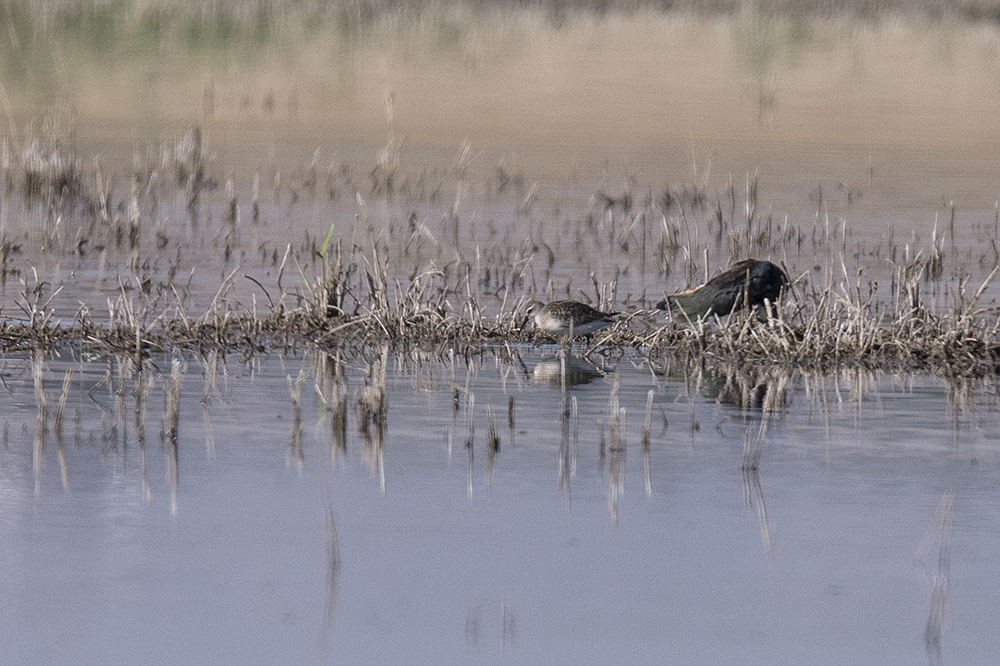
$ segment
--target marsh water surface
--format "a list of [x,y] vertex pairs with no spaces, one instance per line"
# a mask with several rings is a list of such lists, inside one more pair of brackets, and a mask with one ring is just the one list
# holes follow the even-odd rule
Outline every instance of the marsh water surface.
[[[46,391],[59,393],[65,370],[74,370],[62,434],[40,437],[34,427],[31,361],[7,360],[3,452],[3,625],[11,629],[4,653],[17,663],[175,663],[179,661],[344,663],[663,663],[839,663],[864,661],[985,663],[996,650],[994,554],[998,549],[996,387],[928,376],[845,374],[784,377],[757,471],[743,470],[745,432],[758,435],[761,410],[740,407],[738,383],[724,376],[677,376],[624,362],[573,375],[579,383],[552,381],[550,353],[527,350],[512,362],[485,356],[468,364],[387,357],[388,421],[380,442],[349,428],[341,449],[331,425],[329,374],[315,357],[270,357],[251,364],[190,359],[182,366],[179,445],[174,450],[162,431],[169,372],[144,371],[145,436],[137,438],[135,385],[112,368],[54,362],[43,367]],[[358,394],[366,368],[342,368],[345,395]],[[499,449],[488,447],[489,410],[495,411]],[[614,398],[625,411],[616,437],[610,430]],[[644,409],[652,390],[649,446],[643,444]],[[298,381],[302,398],[298,415],[290,395]],[[515,423],[509,428],[506,405],[513,397]]]

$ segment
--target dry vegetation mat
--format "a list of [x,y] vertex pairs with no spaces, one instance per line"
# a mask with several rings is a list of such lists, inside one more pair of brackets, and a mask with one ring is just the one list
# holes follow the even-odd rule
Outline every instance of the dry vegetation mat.
[[[854,259],[860,254],[847,224],[834,223],[818,209],[815,218],[800,225],[762,213],[755,174],[713,190],[706,179],[679,185],[639,185],[627,179],[620,189],[595,191],[580,214],[553,213],[523,174],[502,163],[475,172],[466,145],[450,167],[408,172],[399,165],[399,146],[391,143],[371,165],[313,162],[300,169],[255,176],[246,193],[230,175],[216,173],[202,133],[197,127],[133,165],[85,164],[60,138],[40,133],[2,139],[2,169],[5,224],[0,243],[0,277],[7,295],[0,324],[0,348],[5,353],[70,349],[89,354],[145,355],[204,349],[251,355],[274,349],[311,347],[358,355],[383,346],[469,355],[488,348],[560,343],[532,328],[527,312],[530,301],[571,298],[622,313],[616,325],[574,342],[580,353],[608,356],[630,351],[658,361],[668,357],[823,368],[857,365],[975,375],[993,373],[1000,353],[1000,311],[988,302],[998,262],[996,224],[988,243],[972,242],[946,253],[946,239],[956,246],[954,209],[949,229],[921,248],[889,239],[864,251],[868,266],[883,266],[873,279]],[[652,304],[674,289],[693,286],[734,262],[751,256],[780,263],[792,281],[779,303],[693,321],[655,310]],[[108,287],[98,303],[78,299],[74,316],[60,315],[55,304],[77,285],[75,274],[95,273]],[[295,230],[294,221],[300,203],[330,207],[331,224],[324,235]],[[206,261],[222,278],[195,288],[192,275]],[[494,218],[484,221],[475,199],[489,202]],[[601,280],[592,258],[606,259]],[[252,300],[233,298],[237,284]],[[384,203],[388,214],[371,212],[376,202]],[[267,222],[280,214],[291,222]]]

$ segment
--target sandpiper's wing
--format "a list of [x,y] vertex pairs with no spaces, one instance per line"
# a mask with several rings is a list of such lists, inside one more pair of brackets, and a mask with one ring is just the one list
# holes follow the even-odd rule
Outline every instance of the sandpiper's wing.
[[572,318],[575,324],[583,324],[590,323],[604,319],[612,319],[620,313],[616,312],[604,312],[583,303],[576,301],[562,301],[566,306],[568,316]]

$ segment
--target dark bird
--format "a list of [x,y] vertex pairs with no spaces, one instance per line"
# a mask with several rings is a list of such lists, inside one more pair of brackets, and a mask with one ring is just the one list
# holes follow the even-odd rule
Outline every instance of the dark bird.
[[693,320],[704,316],[710,312],[721,317],[746,305],[753,306],[761,305],[765,299],[775,303],[789,281],[784,271],[772,262],[749,259],[740,262],[700,286],[673,294],[657,304],[657,309],[668,310]]
[[568,336],[571,330],[574,337],[580,335],[588,335],[604,327],[614,324],[618,312],[604,312],[597,310],[586,304],[571,300],[559,300],[543,305],[537,302],[533,304],[531,312],[534,316],[535,325],[539,330],[558,336]]

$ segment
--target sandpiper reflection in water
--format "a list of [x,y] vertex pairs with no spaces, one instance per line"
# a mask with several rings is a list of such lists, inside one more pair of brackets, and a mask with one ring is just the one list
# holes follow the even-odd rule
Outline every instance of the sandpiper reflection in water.
[[586,384],[603,375],[601,371],[591,363],[582,358],[566,353],[563,357],[546,358],[541,360],[535,365],[532,373],[535,382],[558,386],[562,385],[565,372],[565,386],[573,386]]

